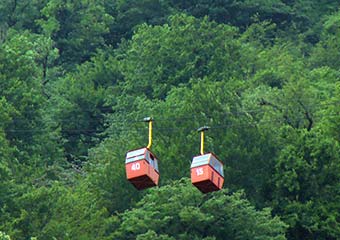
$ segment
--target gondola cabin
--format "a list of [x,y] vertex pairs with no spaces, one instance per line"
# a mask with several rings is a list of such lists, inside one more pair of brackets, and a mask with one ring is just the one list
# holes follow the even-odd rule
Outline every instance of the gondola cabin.
[[191,178],[192,184],[196,186],[201,192],[206,193],[222,189],[224,181],[223,165],[217,158],[213,153],[207,153],[202,155],[196,156],[193,159],[191,166]]
[[140,190],[158,185],[159,179],[158,161],[154,154],[147,148],[143,148],[134,150],[127,152],[126,157],[125,165],[127,178],[136,188],[136,189]]

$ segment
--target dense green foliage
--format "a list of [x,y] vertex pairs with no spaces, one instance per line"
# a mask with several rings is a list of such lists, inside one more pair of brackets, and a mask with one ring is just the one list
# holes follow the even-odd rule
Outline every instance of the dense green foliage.
[[[224,0],[166,1],[146,0],[94,1],[50,0],[4,0],[0,5],[0,239],[198,239],[321,239],[334,240],[340,237],[340,15],[338,1]],[[152,149],[160,159],[160,187],[139,192],[126,181],[124,161],[126,151],[147,145],[147,126],[141,120],[147,116],[154,116],[154,141]],[[206,141],[206,149],[215,152],[224,163],[225,183],[222,191],[202,195],[188,180],[191,158],[198,153],[199,141],[196,129],[204,125],[211,126]]]

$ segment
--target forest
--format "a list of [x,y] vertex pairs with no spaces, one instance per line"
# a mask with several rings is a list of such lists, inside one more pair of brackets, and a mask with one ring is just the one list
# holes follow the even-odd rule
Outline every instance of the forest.
[[[222,0],[1,0],[0,5],[0,240],[100,239],[134,240],[300,240],[340,240],[340,4],[338,0]],[[148,125],[142,120],[146,117],[153,117],[153,151],[159,159],[160,186],[139,191],[126,180],[125,159],[127,151],[147,146],[148,140]],[[205,150],[214,152],[224,164],[224,185],[222,190],[205,194],[201,193],[190,181],[190,165],[193,157],[199,154],[200,140],[197,129],[206,125],[211,127],[206,133]]]

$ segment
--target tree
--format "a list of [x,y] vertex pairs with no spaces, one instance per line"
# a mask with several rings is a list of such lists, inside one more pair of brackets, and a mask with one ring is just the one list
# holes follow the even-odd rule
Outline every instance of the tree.
[[311,65],[314,67],[318,67],[327,66],[339,71],[339,64],[340,66],[339,57],[339,47],[337,39],[340,37],[340,13],[339,11],[331,15],[328,15],[325,19],[322,26],[323,30],[321,34],[321,40],[316,46],[313,50],[311,56]]
[[[17,177],[12,173],[15,173],[18,166],[17,160],[14,155],[15,149],[13,146],[10,146],[10,142],[6,139],[6,135],[4,129],[11,120],[11,116],[13,109],[5,100],[3,97],[0,101],[0,109],[1,113],[0,120],[0,210],[2,213],[0,217],[1,226],[10,220],[8,214],[5,214],[7,210],[12,208],[14,200],[13,197],[18,189],[13,182],[12,178]],[[2,237],[6,240],[5,235],[1,235],[0,231],[0,238]]]
[[55,238],[68,239],[93,239],[105,235],[105,230],[111,222],[106,210],[98,206],[90,189],[83,185],[79,185],[73,189],[72,189],[57,182],[51,187],[32,188],[31,191],[26,193],[17,199],[17,203],[20,207],[20,212],[12,222],[12,236],[18,239],[27,239],[28,236],[34,236],[38,239],[51,239]]
[[100,135],[106,128],[105,114],[112,112],[112,108],[106,104],[113,94],[113,90],[118,81],[122,78],[118,68],[118,62],[115,58],[104,52],[99,53],[89,61],[79,66],[77,70],[49,84],[51,96],[49,103],[50,111],[49,115],[59,129],[64,140],[65,157],[72,163],[82,165],[82,161],[86,161],[88,154],[88,149],[95,146],[104,137]]
[[[34,36],[27,32],[18,34],[16,31],[12,31],[9,36],[8,40],[0,47],[0,93],[7,102],[7,103],[13,110],[9,113],[10,119],[5,126],[4,130],[7,138],[11,145],[16,147],[17,151],[15,153],[17,158],[21,163],[34,168],[38,168],[52,165],[62,159],[59,159],[60,150],[55,146],[58,146],[57,140],[52,138],[53,134],[49,134],[48,130],[50,126],[48,121],[44,122],[43,114],[45,110],[46,98],[43,93],[40,68],[37,62],[39,55],[34,44]],[[32,156],[36,156],[36,160],[41,158],[38,156],[43,156],[44,162],[36,161],[34,166],[31,165]]]
[[2,232],[0,232],[0,240],[10,240],[10,237],[4,233]]
[[113,46],[118,46],[123,39],[127,40],[131,38],[134,32],[138,25],[146,23],[150,25],[160,25],[166,23],[168,17],[173,11],[170,7],[167,1],[151,0],[120,0],[122,1],[108,2],[106,4],[106,10],[110,15],[114,17],[114,21],[110,26],[110,33],[108,33],[106,37],[106,41]]
[[38,27],[35,21],[41,17],[41,13],[40,12],[45,5],[47,4],[48,0],[31,0],[33,1],[25,0],[21,1],[13,0],[5,0],[0,3],[0,11],[3,13],[0,17],[0,22],[4,24],[8,28],[15,28],[16,30],[20,30],[24,29],[26,30],[30,30],[36,33],[38,32]]
[[183,15],[176,15],[170,18],[170,25],[158,26],[153,27],[145,25],[140,26],[132,40],[128,45],[122,63],[122,73],[125,79],[122,85],[123,90],[128,94],[144,94],[150,98],[164,99],[171,88],[183,84],[188,84],[190,79],[198,79],[207,76],[216,81],[221,81],[222,79],[237,78],[240,74],[240,66],[236,60],[239,56],[239,45],[236,39],[238,33],[236,28],[226,25],[219,25],[214,22],[210,22],[207,18],[201,20],[191,17]]
[[28,32],[17,33],[17,31],[11,30],[6,41],[0,47],[0,92],[1,96],[0,105],[1,113],[0,136],[1,148],[0,146],[1,196],[0,204],[1,214],[1,228],[12,235],[15,230],[13,223],[20,213],[21,205],[17,203],[19,198],[32,188],[32,185],[38,186],[51,184],[51,180],[59,179],[61,170],[64,165],[58,141],[59,140],[57,132],[50,128],[50,121],[45,121],[46,100],[41,87],[41,77],[39,65],[37,60],[40,56],[34,41],[36,35]]
[[50,0],[42,10],[43,18],[38,21],[44,33],[56,43],[56,48],[59,50],[60,56],[56,64],[62,65],[65,69],[70,70],[74,69],[75,65],[86,61],[95,55],[97,48],[103,48],[105,44],[104,35],[109,31],[108,26],[112,20],[112,17],[106,13],[102,1],[89,1],[85,0],[79,1],[57,0]]
[[339,143],[323,133],[322,129],[316,128],[309,132],[304,130],[300,131],[293,131],[287,127],[283,136],[285,144],[279,155],[276,167],[276,171],[273,184],[275,186],[273,204],[275,210],[289,226],[288,236],[293,239],[297,239],[301,238],[312,239],[316,237],[322,239],[336,239],[340,233],[339,211],[340,212],[339,198],[340,158],[340,148]]
[[203,195],[186,179],[174,182],[170,185],[151,190],[142,200],[137,203],[137,208],[132,209],[125,212],[120,215],[121,221],[119,228],[111,235],[116,239],[145,239],[146,236],[154,236],[158,239],[236,239],[263,239],[267,238],[274,239],[285,239],[284,233],[285,225],[280,221],[278,217],[271,217],[269,208],[258,211],[248,202],[240,192],[232,194],[225,190],[209,195]]

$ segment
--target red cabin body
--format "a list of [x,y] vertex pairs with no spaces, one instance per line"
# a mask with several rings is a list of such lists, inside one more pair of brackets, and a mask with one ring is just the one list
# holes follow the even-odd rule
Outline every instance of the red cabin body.
[[223,165],[217,158],[213,153],[207,153],[207,154],[196,156],[193,159],[191,166],[191,178],[192,184],[196,186],[201,192],[206,193],[222,189],[224,181]]
[[140,149],[134,150],[127,152],[125,164],[127,178],[136,188],[136,189],[140,190],[158,185],[159,179],[158,161],[153,153],[147,148],[142,148]]

